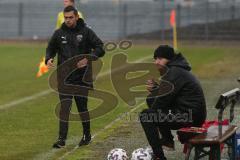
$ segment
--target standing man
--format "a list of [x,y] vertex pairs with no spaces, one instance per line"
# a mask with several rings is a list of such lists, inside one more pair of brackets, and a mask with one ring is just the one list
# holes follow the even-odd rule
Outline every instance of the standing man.
[[[76,56],[87,55],[76,63],[76,69],[65,79],[59,78],[64,74],[59,68],[57,74],[58,74],[58,84],[77,85],[82,87],[82,91],[84,91],[84,96],[68,95],[61,92],[61,86],[58,86],[58,90],[60,90],[59,97],[61,104],[59,116],[60,117],[59,126],[59,137],[56,143],[53,144],[53,148],[61,148],[65,146],[65,140],[67,139],[68,125],[69,115],[71,108],[72,98],[74,98],[77,106],[78,111],[81,115],[83,130],[83,136],[79,144],[79,146],[85,145],[89,144],[91,140],[90,127],[90,122],[89,113],[87,108],[88,94],[89,88],[92,89],[93,88],[92,81],[92,65],[91,61],[103,56],[105,52],[103,48],[103,43],[92,30],[85,25],[83,19],[79,19],[78,12],[73,6],[69,6],[64,9],[64,17],[65,21],[60,28],[55,31],[48,44],[46,51],[46,59],[45,63],[49,68],[54,67],[53,62],[55,56],[58,55],[58,66]],[[76,93],[73,90],[72,93]]]
[[183,127],[188,127],[193,126],[200,127],[205,120],[206,116],[206,107],[205,100],[202,88],[199,82],[194,75],[190,72],[191,68],[186,60],[181,53],[175,55],[174,49],[167,45],[161,45],[155,50],[154,54],[155,64],[161,75],[161,80],[159,84],[153,80],[147,80],[147,89],[150,93],[147,99],[147,103],[150,109],[146,109],[140,113],[140,121],[143,128],[148,141],[152,148],[154,153],[154,160],[166,160],[162,147],[174,150],[174,140],[170,130],[176,130]]
[[[63,12],[59,12],[57,17],[56,28],[57,29],[59,29],[61,26],[63,22],[64,24],[64,13]],[[75,6],[75,0],[63,0],[64,8],[66,8],[68,6]],[[78,11],[79,18],[80,18],[84,19],[82,13]]]

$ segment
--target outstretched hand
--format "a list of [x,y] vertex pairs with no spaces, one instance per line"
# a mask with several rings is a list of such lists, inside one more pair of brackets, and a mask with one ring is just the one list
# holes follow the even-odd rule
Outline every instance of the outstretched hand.
[[151,80],[147,80],[146,85],[147,90],[150,92],[152,92],[157,86],[156,87],[157,83],[154,79],[149,79]]

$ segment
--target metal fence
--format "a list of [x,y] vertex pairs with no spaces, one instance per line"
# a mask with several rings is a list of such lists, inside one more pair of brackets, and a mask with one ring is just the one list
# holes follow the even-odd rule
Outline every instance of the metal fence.
[[[210,2],[206,0],[190,5],[173,4],[166,0],[150,1],[143,1],[139,2],[135,1],[123,1],[119,0],[107,1],[102,1],[93,0],[89,1],[82,1],[77,3],[77,7],[83,14],[88,25],[92,27],[95,32],[104,40],[112,40],[125,38],[134,35],[145,34],[154,35],[152,36],[163,40],[169,38],[168,31],[170,28],[169,20],[170,12],[175,7],[177,14],[177,26],[180,31],[180,38],[189,38],[196,39],[200,38],[209,39],[214,35],[216,38],[221,40],[225,36],[235,39],[239,32],[237,27],[239,27],[238,21],[240,20],[240,2],[238,1],[230,0],[218,2]],[[63,9],[62,2],[42,1],[37,1],[35,2],[0,2],[0,39],[11,38],[48,38],[53,32],[55,28],[57,13]]]

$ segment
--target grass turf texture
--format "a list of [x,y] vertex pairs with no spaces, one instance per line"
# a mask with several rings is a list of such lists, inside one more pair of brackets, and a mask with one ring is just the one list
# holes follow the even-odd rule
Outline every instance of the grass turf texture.
[[[54,113],[54,107],[58,102],[57,93],[52,93],[12,107],[4,110],[0,110],[0,136],[0,159],[8,160],[33,159],[57,159],[73,148],[79,141],[81,137],[81,125],[77,122],[70,123],[68,146],[64,149],[59,151],[52,150],[51,145],[57,139],[58,125],[58,121]],[[37,65],[41,59],[45,50],[45,44],[24,44],[8,44],[0,45],[0,52],[1,56],[0,65],[0,84],[1,88],[0,92],[1,96],[0,101],[0,105],[8,103],[31,95],[49,89],[46,75],[38,79],[35,78],[37,70]],[[217,47],[194,45],[196,46],[184,46],[179,49],[189,60],[193,68],[193,72],[197,74],[202,79],[209,79],[234,77],[234,74],[238,72],[240,56],[238,56],[240,48],[236,47],[218,46]],[[107,53],[103,59],[104,63],[102,72],[109,69],[112,55],[121,52],[127,53],[130,61],[136,60],[146,56],[152,56],[153,49],[158,45],[135,45],[127,51],[117,50]],[[100,146],[103,141],[112,135],[119,126],[122,127],[121,122],[113,124],[113,127],[99,134],[91,145],[77,150],[66,157],[66,159],[79,159],[84,156],[88,157],[96,152],[93,146]],[[118,107],[104,116],[92,122],[92,134],[96,133],[117,118],[122,113],[131,110],[126,104],[120,100]],[[107,90],[117,96],[111,84],[109,76],[106,76],[99,79],[99,82],[96,82],[96,88]],[[98,102],[90,100],[89,105],[92,109]],[[75,105],[71,108],[76,111]]]

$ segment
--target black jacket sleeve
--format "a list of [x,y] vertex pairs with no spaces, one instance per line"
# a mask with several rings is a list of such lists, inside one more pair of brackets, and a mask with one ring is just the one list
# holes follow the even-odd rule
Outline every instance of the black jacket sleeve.
[[103,43],[100,38],[96,35],[94,31],[89,28],[88,29],[88,42],[93,50],[92,50],[91,54],[94,58],[92,59],[95,60],[100,57],[103,57],[105,53],[104,49],[103,48]]
[[158,88],[156,93],[153,94],[156,96],[151,108],[155,109],[159,109],[166,110],[170,109],[175,106],[170,106],[175,104],[174,103],[175,99],[176,101],[176,97],[181,89],[184,85],[184,83],[181,79],[181,76],[180,76],[174,72],[170,71],[169,74],[164,76],[161,81]]
[[47,64],[47,61],[50,59],[55,57],[58,49],[57,40],[58,35],[58,31],[55,31],[50,40],[48,43],[47,49],[46,49],[45,64]]

